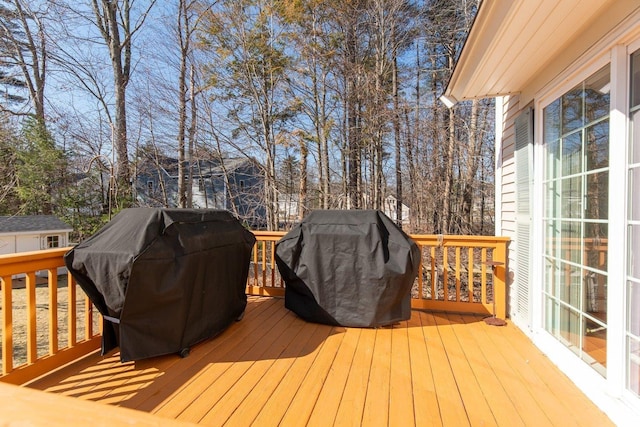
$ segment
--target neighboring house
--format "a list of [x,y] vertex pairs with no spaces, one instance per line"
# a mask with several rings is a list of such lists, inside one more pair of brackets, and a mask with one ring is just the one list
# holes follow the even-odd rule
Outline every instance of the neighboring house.
[[285,193],[278,196],[278,212],[277,210],[278,223],[282,228],[287,229],[299,221],[299,194],[289,194]]
[[[277,214],[279,223],[282,227],[287,228],[299,221],[299,194],[288,194],[280,194],[278,200],[278,210]],[[395,222],[397,219],[397,199],[394,195],[388,194],[383,200],[383,205],[381,209],[385,214]],[[409,220],[410,210],[409,206],[404,203],[402,205],[402,226],[409,227]],[[368,199],[367,195],[364,196],[365,201]]]
[[[263,178],[259,167],[253,160],[245,158],[224,158],[221,160],[198,160],[192,162],[192,180],[187,177],[192,193],[192,204],[194,208],[208,208],[229,210],[253,228],[260,228],[265,224],[266,213],[263,203]],[[160,207],[178,207],[178,159],[161,156],[157,162],[149,158],[143,159],[137,167],[136,178],[136,187],[137,199],[141,205]]]
[[0,255],[62,247],[68,246],[69,242],[69,233],[73,231],[71,227],[56,217],[51,215],[31,215],[29,216],[0,216]]
[[[280,194],[278,197],[278,222],[282,227],[287,228],[296,223],[299,219],[298,206],[299,195],[295,194]],[[395,222],[397,220],[397,216],[398,200],[396,196],[389,194],[383,199],[381,211]],[[405,228],[409,226],[409,215],[410,211],[409,207],[404,202],[402,205],[402,224]],[[365,201],[369,199],[366,194],[364,197]]]
[[634,423],[640,417],[640,4],[638,0],[484,0],[481,6],[442,100],[451,107],[459,100],[488,97],[496,97],[496,210],[495,214],[496,234],[510,236],[509,269],[511,276],[509,314],[514,321],[579,387],[617,423]]
[[[382,211],[391,219],[396,223],[398,218],[397,211],[397,196],[389,194],[384,198],[383,203],[383,207]],[[410,217],[410,207],[403,202],[401,206],[401,211],[402,227],[408,227],[410,223],[409,219]]]

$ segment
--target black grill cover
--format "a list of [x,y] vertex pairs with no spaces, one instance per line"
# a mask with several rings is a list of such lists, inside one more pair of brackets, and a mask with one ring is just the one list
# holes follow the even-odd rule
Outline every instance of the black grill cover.
[[410,292],[418,271],[420,256],[419,247],[383,213],[375,210],[319,210],[313,212],[279,241],[276,248],[276,262],[285,283],[285,306],[307,321],[335,325],[358,327],[373,327],[385,325],[410,318]]
[[66,266],[103,316],[102,354],[120,345],[121,361],[134,360],[181,351],[200,341],[220,333],[243,314],[247,301],[245,290],[251,252],[256,239],[229,212],[204,209],[167,209],[134,208],[123,210],[94,235],[74,248],[65,255]]

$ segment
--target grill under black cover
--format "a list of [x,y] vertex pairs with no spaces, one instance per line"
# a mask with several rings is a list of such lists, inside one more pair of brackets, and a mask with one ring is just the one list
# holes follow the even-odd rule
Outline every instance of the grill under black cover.
[[277,243],[276,260],[279,271],[285,282],[285,306],[307,321],[335,325],[358,327],[373,327],[385,325],[410,318],[410,292],[418,271],[420,251],[417,245],[382,212],[375,210],[318,210],[312,212]]
[[206,209],[169,209],[134,208],[123,210],[94,235],[74,248],[65,255],[66,266],[103,316],[102,354],[119,346],[121,361],[136,360],[165,354],[181,352],[196,343],[220,333],[244,313],[247,301],[245,290],[251,252],[256,239],[229,212]]

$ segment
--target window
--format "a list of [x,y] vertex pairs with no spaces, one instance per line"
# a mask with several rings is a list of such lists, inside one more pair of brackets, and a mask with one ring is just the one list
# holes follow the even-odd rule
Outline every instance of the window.
[[244,190],[245,186],[245,182],[244,180],[240,180],[239,183],[240,190]]
[[608,241],[609,150],[610,72],[607,65],[543,108],[543,145],[545,154],[543,188],[545,197],[543,219],[544,235],[544,289],[545,329],[600,373],[606,376]]
[[56,248],[60,247],[60,237],[61,236],[57,235],[46,236],[46,247],[47,249],[52,248]]
[[636,51],[631,55],[630,84],[630,118],[631,129],[628,164],[628,193],[629,197],[627,212],[627,247],[626,320],[625,336],[626,344],[625,354],[626,358],[626,387],[636,395],[640,397],[640,190],[640,138],[640,92],[640,51]]
[[150,180],[148,181],[147,182],[147,189],[148,193],[153,193],[154,189],[154,182]]

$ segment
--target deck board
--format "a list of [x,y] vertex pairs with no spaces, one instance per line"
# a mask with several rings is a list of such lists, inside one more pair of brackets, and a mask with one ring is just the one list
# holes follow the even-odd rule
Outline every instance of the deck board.
[[304,379],[306,374],[318,356],[323,343],[328,339],[332,331],[332,327],[326,327],[318,324],[311,339],[305,346],[305,352],[295,359],[291,360],[286,373],[269,398],[257,415],[251,425],[258,426],[271,425],[275,425],[279,424],[289,407],[294,396],[298,390]]
[[458,324],[456,334],[460,343],[464,343],[464,351],[471,370],[486,400],[486,404],[491,410],[497,425],[510,425],[514,427],[526,425],[521,417],[521,413],[513,402],[513,397],[507,393],[494,369],[494,353],[490,346],[486,346],[486,339],[483,335],[483,329],[475,317],[451,314],[446,317]]
[[391,353],[392,356],[390,361],[391,365],[390,387],[389,402],[389,425],[394,426],[401,426],[412,425],[415,421],[414,409],[413,404],[412,375],[409,348],[408,327],[407,322],[401,322],[392,330]]
[[[269,319],[274,320],[278,318],[274,315],[278,313],[279,308],[275,301],[267,301],[256,306],[252,305],[248,308],[243,321],[238,323],[233,334],[229,329],[218,337],[193,348],[189,357],[181,360],[177,356],[170,357],[174,364],[180,362],[179,368],[171,369],[173,364],[162,370],[162,375],[155,381],[151,383],[145,393],[141,393],[122,404],[130,408],[151,412],[156,412],[169,404],[173,397],[183,392],[195,394],[194,390],[190,390],[190,384],[197,380],[206,368],[217,361],[223,360],[226,356],[231,355],[237,348],[246,349],[245,341],[255,334],[260,337],[262,333],[262,324]],[[144,364],[154,364],[153,360],[140,362]]]
[[[231,370],[227,371],[228,377],[226,382],[219,381],[214,389],[228,389],[221,397],[219,402],[201,418],[196,421],[206,424],[210,424],[217,420],[228,420],[235,410],[242,402],[246,395],[246,391],[255,388],[263,373],[270,371],[274,361],[281,357],[284,350],[290,346],[296,345],[293,341],[304,326],[302,321],[295,319],[293,314],[289,314],[278,324],[279,330],[272,329],[271,333],[278,336],[274,342],[261,342],[266,348],[248,368],[241,371],[232,372]],[[276,357],[263,357],[269,348],[275,348]],[[208,408],[207,401],[210,401],[207,395],[203,395],[205,410]],[[257,344],[254,349],[260,348]]]
[[336,417],[335,424],[343,426],[360,426],[362,423],[362,417],[364,409],[366,397],[376,335],[376,331],[372,329],[361,329],[359,336],[360,336],[351,367],[349,370],[344,389],[342,393],[343,397],[340,403]]
[[29,387],[54,393],[146,412],[162,417],[206,425],[248,426],[353,425],[485,426],[550,425],[606,426],[612,424],[515,326],[495,327],[487,325],[478,316],[413,311],[411,319],[389,327],[370,329],[333,327],[305,322],[284,308],[283,300],[274,298],[250,298],[245,317],[218,336],[193,347],[190,355],[183,359],[173,355],[120,364],[118,352],[103,356],[93,354],[31,383]]
[[[233,341],[234,345],[226,350],[211,353],[205,366],[195,375],[184,383],[184,378],[179,378],[178,383],[180,387],[159,409],[152,411],[168,418],[175,418],[186,421],[197,422],[205,415],[207,410],[219,400],[221,393],[228,391],[228,384],[232,384],[236,377],[249,367],[252,359],[260,356],[269,346],[273,339],[272,329],[277,328],[278,324],[285,318],[287,312],[277,311],[272,315],[272,322],[263,323],[262,327],[258,328],[239,342]],[[224,385],[219,387],[215,384],[218,380]]]
[[[556,366],[550,363],[546,357],[535,346],[530,346],[527,340],[517,339],[522,333],[515,328],[510,328],[502,334],[491,334],[486,336],[502,354],[502,363],[506,365],[505,372],[512,372],[519,376],[517,384],[527,384],[530,397],[543,409],[545,417],[549,420],[549,424],[561,426],[572,425],[597,425],[596,420],[602,419],[602,412],[594,405],[585,404],[586,396],[576,388]],[[510,384],[510,391],[515,393],[519,390]],[[510,345],[510,351],[499,346]]]
[[428,347],[426,339],[419,314],[414,314],[409,320],[407,324],[408,328],[410,363],[413,395],[413,402],[415,421],[415,425],[441,427],[442,423],[432,368],[432,364],[427,347]]
[[446,349],[447,358],[451,366],[451,370],[456,378],[456,384],[464,404],[465,410],[471,426],[493,426],[497,425],[493,414],[480,385],[474,374],[466,355],[475,353],[478,350],[472,346],[466,348],[461,345],[456,334],[461,325],[455,323],[449,320],[447,316],[443,314],[437,314],[434,318]]
[[280,425],[285,426],[294,426],[306,425],[320,394],[324,382],[329,372],[341,343],[344,337],[344,328],[334,327],[331,334],[325,341],[316,358],[310,367],[281,421]]
[[373,356],[362,421],[362,425],[379,426],[384,426],[388,425],[389,401],[390,366],[391,352],[391,340],[392,332],[391,328],[384,327],[376,330],[376,338],[373,352]]
[[280,356],[274,360],[268,371],[268,375],[264,372],[260,373],[261,375],[256,385],[247,392],[243,390],[238,393],[245,397],[229,418],[228,424],[241,426],[250,424],[258,415],[287,373],[292,360],[310,352],[310,343],[315,342],[318,333],[323,333],[319,328],[313,325],[310,326],[304,325],[293,338],[290,345],[284,349]]
[[314,407],[309,419],[308,425],[320,427],[333,424],[335,420],[340,403],[343,397],[343,393],[348,376],[349,371],[341,368],[343,366],[352,366],[360,334],[360,330],[355,328],[350,328],[345,330],[343,338],[331,368],[324,382],[316,404]]
[[[497,349],[486,332],[490,331],[477,323],[470,323],[468,318],[463,318],[468,327],[463,329],[469,334],[469,338],[474,337],[485,364],[483,372],[488,373],[497,381],[491,387],[483,387],[485,396],[496,400],[490,402],[499,424],[504,424],[505,420],[512,420],[513,425],[526,425],[549,424],[550,420],[533,395],[531,387],[522,387],[521,384],[526,384],[526,380],[517,372],[511,370],[523,368],[517,365],[510,367],[510,360],[513,356],[512,352],[502,352]],[[489,379],[485,379],[480,383],[486,386]],[[514,345],[518,345],[517,341]]]
[[469,426],[470,423],[461,394],[452,369],[445,346],[445,341],[442,340],[438,326],[434,317],[442,314],[420,313],[419,314],[427,345],[430,359],[430,365],[438,401],[439,414],[441,419],[441,423],[446,426]]

